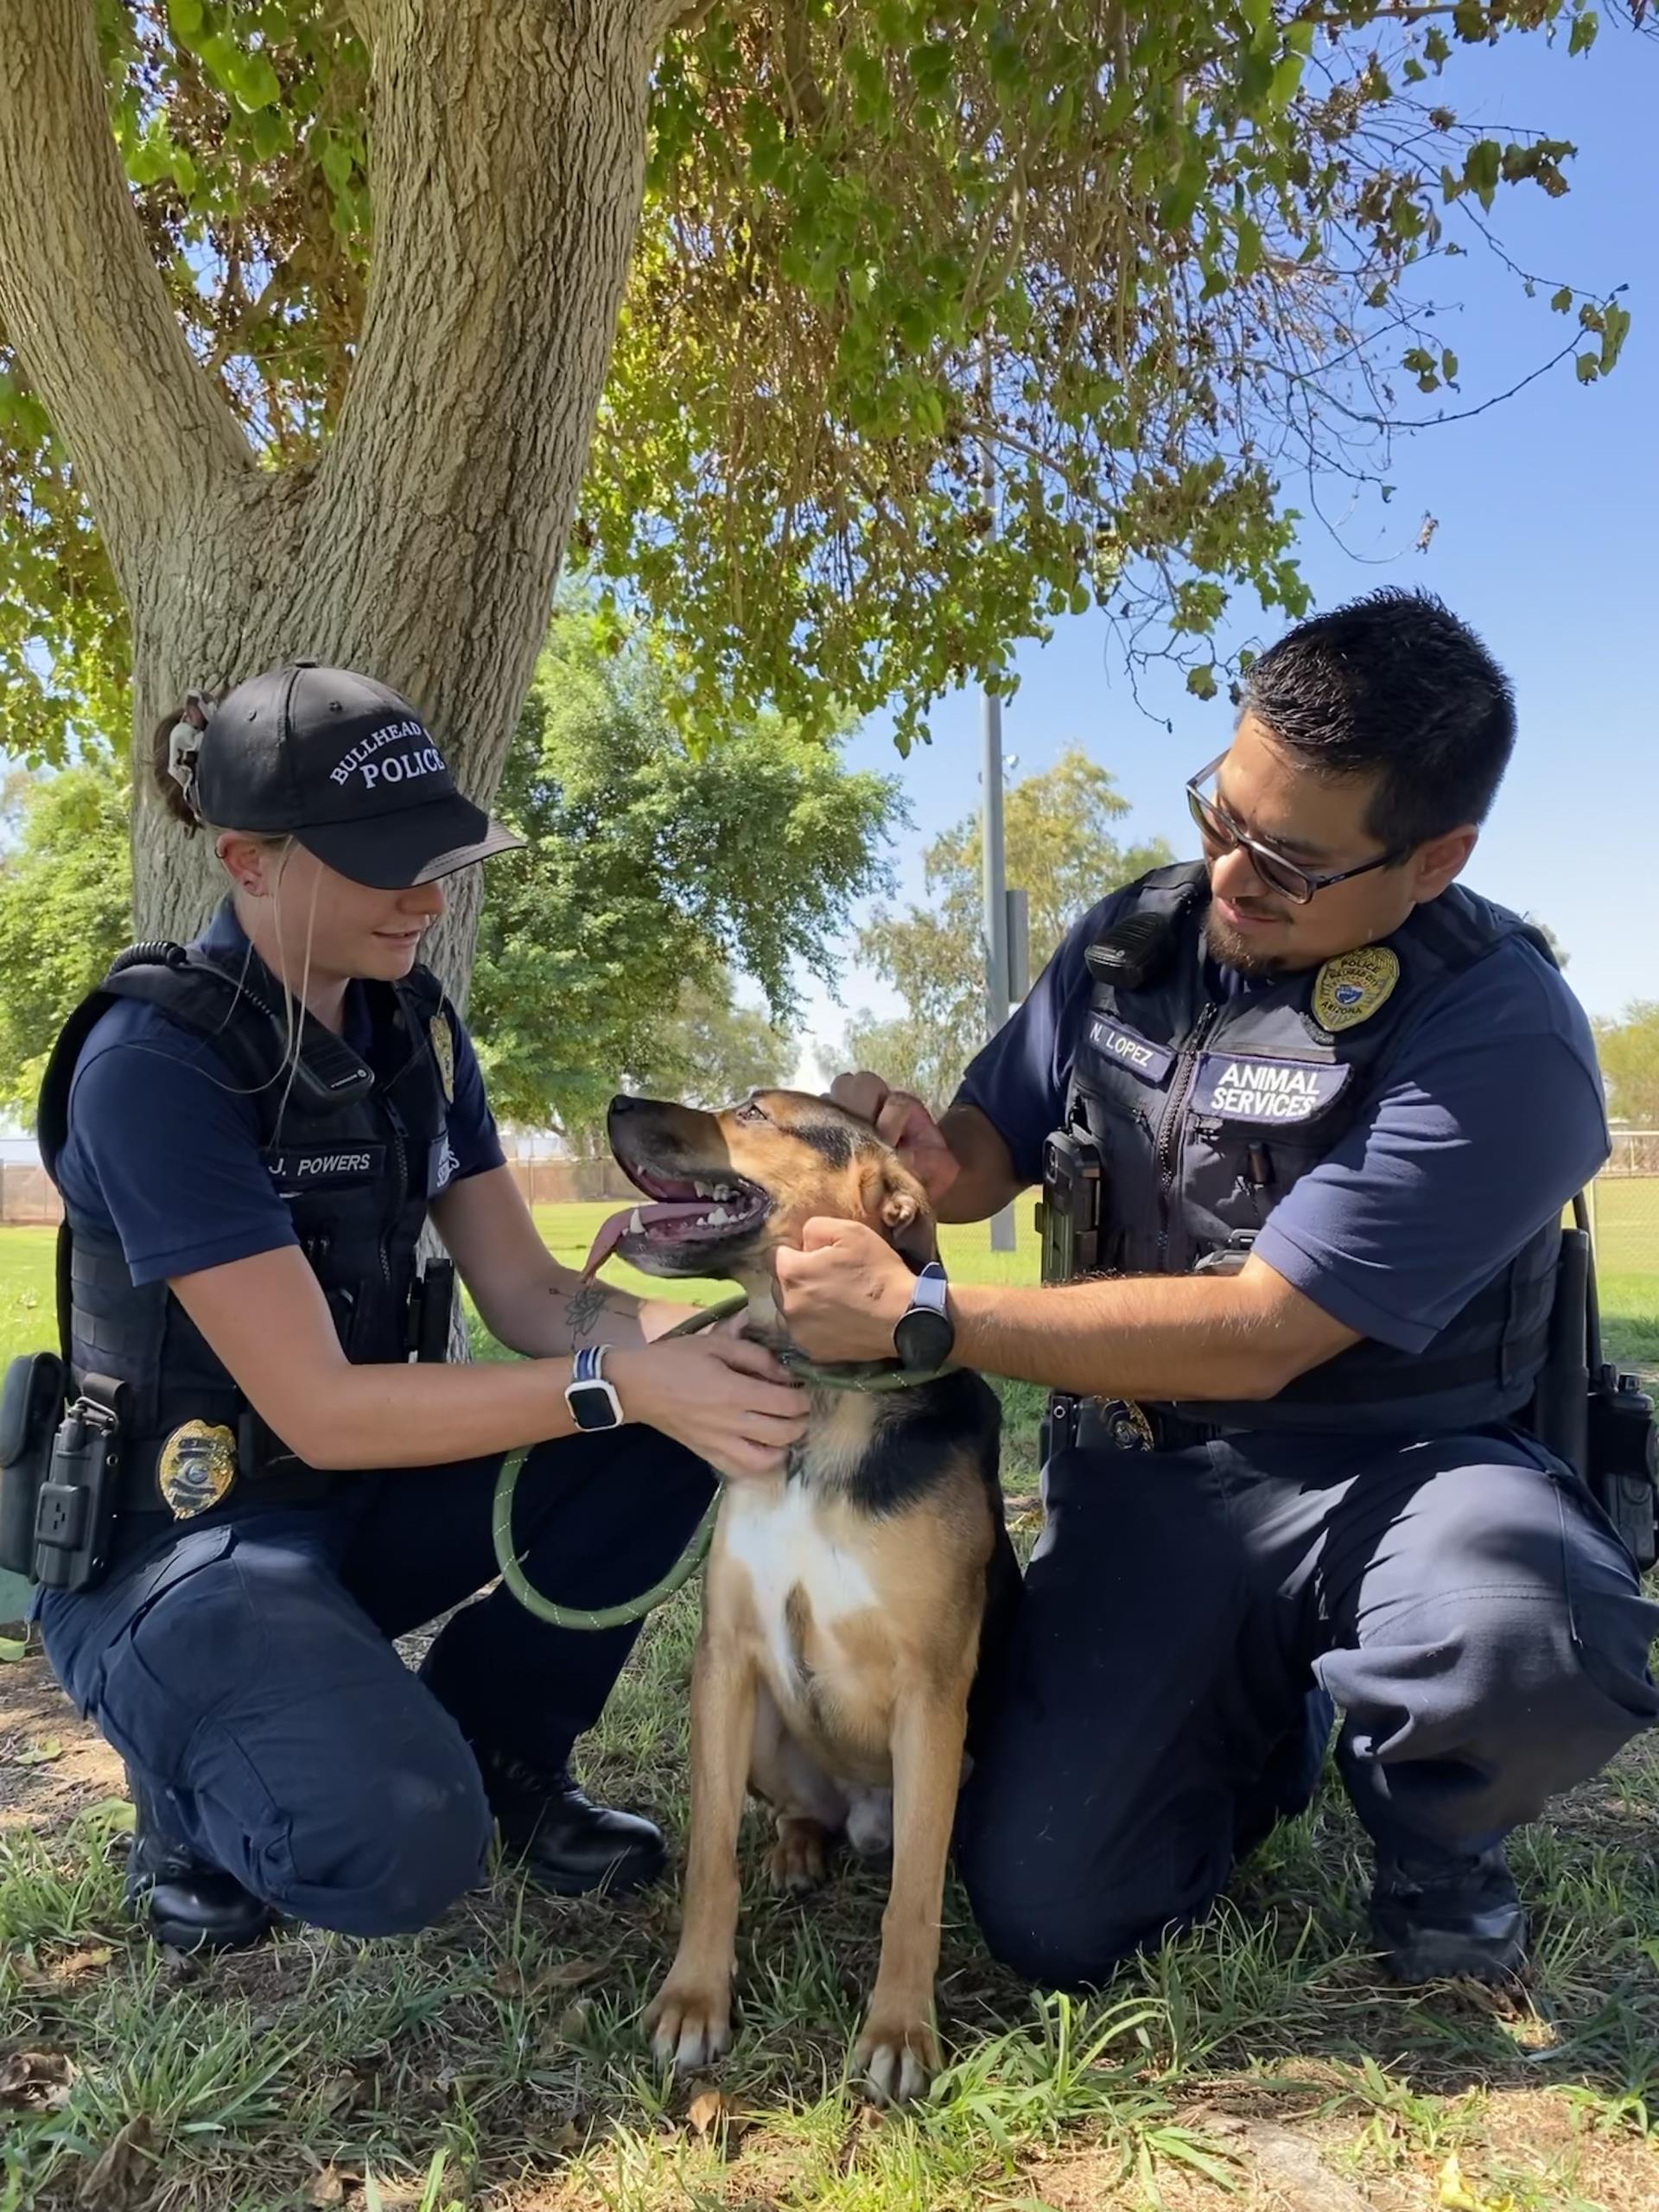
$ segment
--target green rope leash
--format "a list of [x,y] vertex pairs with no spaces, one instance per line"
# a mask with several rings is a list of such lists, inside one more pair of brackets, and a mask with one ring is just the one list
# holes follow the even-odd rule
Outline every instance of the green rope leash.
[[[511,1452],[502,1464],[493,1494],[492,1535],[496,1560],[503,1582],[516,1599],[537,1618],[559,1628],[594,1633],[639,1621],[677,1593],[702,1566],[710,1545],[720,1503],[718,1490],[683,1555],[656,1584],[640,1595],[605,1608],[589,1609],[560,1605],[537,1590],[525,1575],[512,1540],[512,1510],[517,1487],[531,1446]],[[934,1381],[947,1370],[917,1374],[890,1362],[823,1368],[790,1351],[781,1355],[790,1370],[811,1387],[864,1391],[886,1391],[915,1388]],[[741,1296],[707,1309],[664,1332],[664,1338],[698,1332],[745,1309],[747,1300]]]
[[[524,1573],[512,1540],[512,1508],[518,1484],[531,1447],[526,1446],[510,1453],[503,1462],[493,1495],[492,1535],[496,1560],[503,1582],[518,1602],[538,1618],[562,1629],[595,1632],[635,1623],[674,1595],[700,1567],[709,1548],[720,1503],[718,1489],[683,1554],[662,1579],[640,1595],[606,1608],[588,1609],[559,1605],[535,1588]],[[706,1309],[664,1332],[664,1338],[696,1333],[746,1308],[747,1300],[740,1296]]]

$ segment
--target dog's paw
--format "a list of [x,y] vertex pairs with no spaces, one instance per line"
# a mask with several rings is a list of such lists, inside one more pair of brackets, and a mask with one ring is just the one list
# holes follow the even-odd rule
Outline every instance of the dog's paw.
[[777,1838],[767,1862],[771,1886],[775,1892],[803,1894],[823,1884],[827,1874],[829,1840],[825,1828],[816,1821],[791,1817],[779,1821]]
[[925,2017],[908,2020],[872,2014],[855,2049],[852,2062],[854,2074],[863,2077],[876,2103],[899,2107],[924,2097],[939,2063],[937,2039],[931,2024]]
[[702,2068],[729,2050],[732,2042],[730,1982],[705,1986],[671,1978],[645,2013],[644,2026],[652,2037],[652,2053],[659,2064],[671,2064],[678,2073]]

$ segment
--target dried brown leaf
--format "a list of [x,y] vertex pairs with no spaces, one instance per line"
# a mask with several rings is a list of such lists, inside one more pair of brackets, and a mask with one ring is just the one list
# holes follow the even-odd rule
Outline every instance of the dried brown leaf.
[[83,2180],[78,2196],[78,2202],[88,2207],[109,2209],[125,2201],[149,2149],[150,2125],[148,2114],[140,2113],[129,2120],[114,2137]]
[[54,1961],[51,1969],[51,1979],[59,1982],[73,1981],[99,1971],[108,1965],[113,1955],[110,1946],[93,1946],[75,1950]]
[[68,2055],[54,2051],[16,2051],[0,2059],[0,2104],[15,2108],[58,2108],[66,2101],[76,2072]]
[[695,2096],[688,2107],[687,2118],[690,2124],[699,2135],[706,2139],[712,2135],[728,2116],[728,2105],[723,2093],[716,2089],[708,2089]]

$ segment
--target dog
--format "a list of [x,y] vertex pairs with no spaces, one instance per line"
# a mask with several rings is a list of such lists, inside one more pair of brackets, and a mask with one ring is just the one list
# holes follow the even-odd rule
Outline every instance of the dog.
[[[861,1854],[893,1857],[879,1970],[852,2063],[880,2102],[904,2103],[923,2094],[938,2065],[934,2008],[944,1872],[964,1758],[968,1707],[988,1608],[1016,1575],[997,1483],[1001,1406],[982,1378],[964,1370],[880,1393],[836,1384],[854,1378],[820,1369],[809,1373],[810,1427],[781,1475],[728,1482],[713,1535],[691,1690],[691,1809],[682,1937],[671,1971],[644,2018],[658,2059],[682,2071],[701,2069],[729,2048],[739,1892],[736,1847],[747,1789],[769,1803],[776,1820],[769,1872],[774,1889],[803,1893],[823,1880],[831,1845],[843,1835]],[[918,1268],[936,1255],[936,1230],[923,1188],[869,1127],[823,1099],[767,1090],[718,1115],[628,1096],[613,1101],[607,1128],[615,1159],[650,1203],[602,1229],[588,1268],[612,1251],[652,1275],[729,1278],[747,1295],[750,1332],[790,1361],[792,1351],[774,1302],[772,1255],[817,1216],[866,1221]]]

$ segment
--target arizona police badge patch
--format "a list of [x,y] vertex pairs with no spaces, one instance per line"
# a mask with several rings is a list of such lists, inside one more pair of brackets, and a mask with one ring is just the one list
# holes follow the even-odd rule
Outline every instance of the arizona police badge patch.
[[178,1427],[168,1436],[162,1448],[157,1466],[157,1484],[175,1519],[191,1518],[217,1505],[230,1491],[238,1473],[235,1439],[230,1428],[194,1419]]
[[1314,1020],[1326,1031],[1338,1032],[1367,1020],[1388,1001],[1399,980],[1400,964],[1397,955],[1386,946],[1364,946],[1325,962],[1319,970],[1313,989],[1312,1011]]
[[445,1102],[453,1103],[454,1093],[454,1055],[453,1033],[448,1018],[441,1013],[432,1018],[429,1023],[429,1038],[440,1075]]

